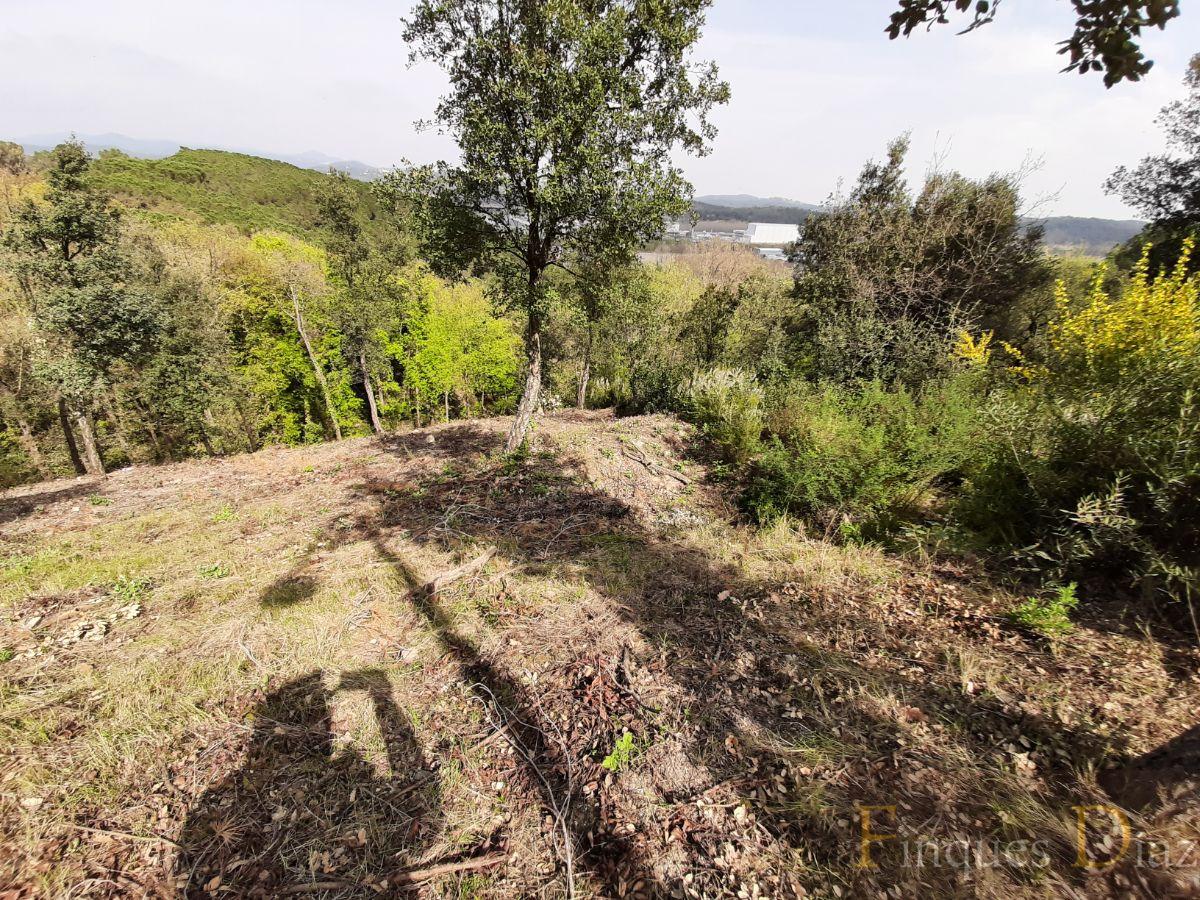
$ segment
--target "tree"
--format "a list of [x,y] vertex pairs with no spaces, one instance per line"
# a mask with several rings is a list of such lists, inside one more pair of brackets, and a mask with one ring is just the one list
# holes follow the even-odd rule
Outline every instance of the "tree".
[[363,225],[360,214],[361,197],[345,172],[332,172],[329,180],[323,184],[316,197],[321,221],[327,235],[326,246],[332,273],[342,291],[332,310],[333,317],[346,338],[346,348],[359,374],[367,402],[372,429],[377,435],[385,432],[371,370],[380,363],[377,343],[373,338],[395,319],[399,302],[394,293],[391,274],[407,257],[407,249],[401,240],[392,240],[391,246],[381,247]]
[[13,142],[5,141],[0,141],[0,171],[15,175],[22,174],[26,169],[26,159],[23,147]]
[[573,268],[577,275],[567,292],[569,302],[577,311],[577,321],[583,333],[579,339],[579,371],[576,387],[576,408],[586,408],[593,361],[599,331],[607,325],[612,326],[611,318],[628,306],[628,298],[642,276],[639,264],[629,264],[623,259],[610,259],[602,255],[581,259]]
[[846,381],[877,378],[917,384],[945,365],[947,344],[961,329],[998,328],[1017,299],[1048,280],[1051,272],[1040,245],[1041,229],[1022,225],[1017,187],[1010,179],[997,176],[975,182],[953,173],[932,173],[919,194],[911,197],[902,175],[907,137],[891,143],[886,162],[866,164],[849,198],[807,218],[793,252],[796,260],[795,297],[807,306],[807,324],[801,329],[802,349],[796,354],[811,376]]
[[32,368],[37,343],[37,339],[23,310],[13,308],[7,303],[0,303],[0,421],[16,426],[17,442],[34,472],[42,479],[50,478],[51,473],[36,440],[29,410],[33,385]]
[[[44,205],[27,198],[16,211],[4,236],[14,275],[28,298],[33,317],[50,345],[40,367],[43,375],[54,383],[82,442],[82,463],[88,474],[104,475],[104,468],[90,416],[92,408],[104,391],[109,370],[118,361],[137,362],[153,350],[160,326],[155,300],[135,286],[135,272],[119,244],[119,213],[109,205],[108,197],[91,186],[88,179],[89,156],[80,143],[71,140],[55,148]],[[63,426],[69,447],[74,442],[68,426]]]
[[405,34],[415,57],[434,61],[446,68],[451,86],[436,108],[435,120],[459,143],[460,163],[412,170],[393,184],[413,197],[415,213],[432,251],[430,260],[443,269],[474,261],[490,267],[499,277],[511,302],[525,313],[526,382],[507,444],[510,453],[522,445],[540,400],[543,362],[542,333],[548,302],[543,275],[590,248],[603,248],[611,258],[629,257],[638,243],[661,232],[665,218],[685,213],[690,188],[669,156],[674,148],[702,154],[715,132],[707,117],[713,105],[727,100],[728,90],[712,64],[694,64],[690,58],[711,0],[551,0],[420,0],[406,21]]
[[[1069,57],[1069,63],[1063,70],[1083,73],[1104,71],[1104,85],[1111,87],[1124,80],[1137,81],[1151,70],[1154,61],[1145,58],[1138,42],[1143,28],[1164,28],[1167,22],[1179,15],[1179,0],[1071,0],[1077,19],[1074,33],[1060,44],[1059,53]],[[972,31],[993,21],[1002,0],[900,0],[898,10],[892,13],[890,23],[886,30],[891,39],[909,35],[922,25],[947,24],[951,10],[962,13],[972,8],[974,16],[962,33]]]
[[1189,96],[1163,108],[1158,117],[1159,126],[1166,132],[1167,152],[1145,158],[1133,169],[1120,166],[1106,182],[1106,191],[1115,194],[1149,220],[1149,224],[1118,256],[1130,266],[1141,257],[1144,245],[1153,245],[1150,261],[1155,271],[1172,265],[1180,254],[1183,241],[1200,225],[1200,53],[1192,57],[1184,82]]
[[279,289],[275,299],[289,310],[295,330],[301,341],[313,375],[319,387],[327,418],[335,439],[342,440],[342,434],[338,412],[322,362],[316,349],[305,309],[317,300],[325,298],[329,286],[326,279],[327,261],[325,255],[320,249],[283,233],[263,232],[255,235],[251,241],[251,248],[272,286]]

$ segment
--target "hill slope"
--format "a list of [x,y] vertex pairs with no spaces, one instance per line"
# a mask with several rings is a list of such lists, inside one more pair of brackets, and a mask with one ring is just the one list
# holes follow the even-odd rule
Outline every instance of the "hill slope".
[[[501,456],[505,420],[452,424],[377,440],[363,439],[32,486],[0,496],[0,735],[0,890],[58,896],[83,883],[91,896],[382,896],[424,885],[431,896],[495,897],[561,895],[647,897],[677,890],[685,897],[962,896],[959,867],[905,865],[898,842],[873,845],[879,869],[860,869],[860,803],[898,804],[876,829],[950,846],[998,838],[1042,841],[1036,869],[1004,864],[971,869],[973,897],[1044,897],[1077,882],[1071,805],[1110,801],[1089,774],[1173,737],[1195,721],[1200,686],[1183,674],[1195,659],[1097,616],[1056,649],[1006,627],[1001,612],[1013,601],[967,570],[922,568],[865,547],[833,547],[784,528],[760,532],[741,526],[695,454],[696,433],[670,417],[547,416],[527,459]],[[1185,836],[1197,797],[1161,764],[1140,778],[1167,777],[1175,806],[1144,808],[1138,827]],[[1117,881],[1089,878],[1089,896],[1126,895]]]
[[[97,158],[93,170],[97,183],[131,205],[176,214],[192,215],[208,223],[230,223],[245,231],[277,229],[305,236],[314,232],[317,213],[314,197],[319,184],[329,176],[289,164],[235,152],[185,149],[162,159],[138,159],[114,152]],[[369,202],[368,186],[356,182],[365,202]]]

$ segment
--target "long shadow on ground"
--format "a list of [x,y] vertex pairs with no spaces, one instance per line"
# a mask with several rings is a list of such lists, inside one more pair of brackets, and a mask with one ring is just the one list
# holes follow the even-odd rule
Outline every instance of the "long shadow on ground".
[[[1072,805],[1106,799],[1080,783],[1076,772],[1121,749],[1118,740],[1093,734],[1014,709],[994,698],[968,696],[927,681],[871,669],[845,653],[794,636],[795,607],[768,600],[775,585],[743,584],[737,571],[639,521],[627,506],[588,485],[578,462],[543,454],[519,463],[492,458],[467,471],[428,476],[406,489],[365,487],[376,508],[359,523],[385,557],[402,570],[405,564],[389,549],[388,532],[403,527],[413,538],[465,558],[483,546],[494,546],[528,572],[566,573],[603,595],[651,646],[667,648],[668,670],[686,705],[705,721],[695,729],[670,711],[643,707],[632,686],[621,681],[629,660],[609,667],[619,699],[637,711],[646,740],[658,733],[688,734],[687,751],[693,763],[749,800],[769,837],[816,871],[832,867],[851,873],[861,850],[855,804],[906,804],[900,814],[914,833],[928,835],[959,821],[971,822],[974,839],[995,835],[1040,839],[1046,844],[1052,877],[1078,881],[1070,832],[1028,835],[1012,823],[1031,798],[1069,818]],[[687,805],[694,797],[662,796],[675,809],[660,822],[662,835],[617,836],[604,828],[604,788],[594,797],[574,794],[571,829],[581,863],[612,893],[640,883],[647,894],[669,891],[648,863],[652,844],[667,845],[673,833],[703,865],[693,887],[701,893],[729,888],[728,876],[714,864],[727,837],[721,824],[696,821]],[[507,716],[527,723],[534,774],[551,779],[542,792],[558,798],[596,775],[596,759],[577,752],[568,760],[552,740],[551,697],[532,694],[459,635],[434,596],[417,604],[446,647],[461,656],[466,676],[507,709]],[[949,896],[962,890],[960,871],[897,871],[901,855],[882,842],[875,854],[890,874],[875,884],[883,888],[902,880]],[[912,722],[888,716],[862,699],[869,693],[902,696],[908,712],[938,732],[939,752],[913,747]],[[583,727],[602,732],[598,741],[567,740],[569,747],[605,746],[623,726],[586,709],[589,690],[576,679],[571,714]],[[797,755],[823,757],[822,787],[793,783],[780,791],[778,776],[790,777]],[[460,437],[464,444],[483,451],[481,434],[467,426]],[[943,777],[909,780],[913,767],[940,770]],[[1014,758],[1037,772],[1011,772]],[[879,635],[879,647],[895,645],[895,635]],[[789,697],[794,713],[785,719],[781,697]],[[858,874],[865,889],[874,875],[866,869]],[[788,872],[778,872],[780,890],[788,885]],[[1023,881],[1019,862],[1009,876]],[[985,758],[998,761],[991,767],[974,765]]]
[[[482,454],[497,447],[500,436],[465,426],[438,431],[436,441],[456,462],[455,469],[397,481],[371,480],[360,488],[362,507],[354,526],[330,540],[369,540],[410,590],[410,599],[496,727],[512,742],[525,790],[549,812],[564,881],[568,867],[607,896],[665,896],[682,888],[660,864],[664,848],[683,848],[688,896],[720,896],[758,883],[765,894],[789,897],[814,880],[870,897],[890,889],[904,896],[1012,895],[1035,884],[1072,887],[1082,881],[1072,832],[1029,812],[1031,806],[1069,823],[1073,805],[1107,800],[1077,775],[1122,750],[1120,740],[1052,721],[989,696],[954,689],[928,675],[940,662],[919,646],[923,632],[880,620],[848,623],[849,647],[825,628],[798,634],[797,619],[809,597],[777,594],[780,585],[746,583],[738,571],[639,519],[633,510],[589,484],[578,461],[545,453],[520,460],[481,456],[466,463],[461,452]],[[532,687],[461,632],[437,595],[397,548],[399,534],[464,560],[491,546],[528,574],[549,573],[597,592],[655,653],[624,646],[611,659],[567,660]],[[682,791],[663,785],[634,834],[612,818],[622,799],[600,766],[596,748],[610,748],[627,727],[641,744],[676,740],[708,784]],[[982,869],[956,863],[913,865],[901,841],[879,841],[870,848],[875,868],[861,868],[860,805],[896,807],[874,820],[875,830],[897,828],[924,839],[1013,839],[1043,842],[1044,864],[1033,868],[1027,858],[994,860]],[[236,784],[216,787],[194,818],[206,868],[228,857],[207,821],[240,803]],[[642,697],[637,672],[655,672],[672,684],[672,703]],[[300,840],[279,846],[255,844],[243,849],[260,861]],[[907,668],[872,663],[882,652],[912,657]],[[885,708],[884,697],[900,698],[901,708]],[[259,743],[277,749],[270,732]],[[413,448],[392,442],[402,457]]]
[[[441,822],[438,785],[403,712],[394,703],[388,679],[381,671],[368,669],[345,674],[332,690],[325,687],[322,672],[313,672],[271,690],[248,716],[253,728],[241,766],[204,792],[189,813],[179,839],[182,849],[176,864],[183,896],[279,896],[295,888],[295,871],[307,872],[330,892],[340,892],[339,884],[378,884],[406,858],[416,859],[437,835]],[[382,775],[355,751],[335,748],[330,726],[330,701],[336,692],[364,692],[369,698],[387,749],[389,773]]]

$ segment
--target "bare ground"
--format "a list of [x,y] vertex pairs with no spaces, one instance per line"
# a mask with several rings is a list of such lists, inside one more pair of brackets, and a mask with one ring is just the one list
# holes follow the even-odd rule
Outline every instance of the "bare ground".
[[830,546],[784,524],[761,532],[745,526],[707,475],[690,428],[670,418],[563,413],[543,419],[527,459],[502,457],[503,420],[452,424],[395,436],[118,472],[102,482],[85,479],[30,486],[0,499],[0,897],[185,896],[723,897],[1197,896],[1200,867],[1200,693],[1196,653],[1182,637],[1140,620],[1116,597],[1083,595],[1079,627],[1055,644],[1012,628],[1003,615],[1015,600],[968,564],[897,558],[871,548]]

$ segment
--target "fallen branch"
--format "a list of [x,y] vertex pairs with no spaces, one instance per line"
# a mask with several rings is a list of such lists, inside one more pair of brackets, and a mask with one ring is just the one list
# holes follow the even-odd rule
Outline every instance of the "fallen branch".
[[684,485],[690,484],[691,480],[686,475],[660,465],[651,460],[639,449],[635,455],[628,447],[622,447],[623,455],[632,460],[641,464],[654,474],[665,475],[674,479]]
[[66,822],[67,827],[80,831],[136,841],[153,842],[163,842],[181,849],[180,843],[169,838],[158,835],[139,835],[121,831],[91,827]]
[[477,557],[455,568],[442,573],[425,583],[420,589],[421,593],[432,597],[453,583],[467,576],[477,573],[488,563],[495,553],[495,548],[490,548]]
[[[491,867],[507,862],[507,854],[500,853],[432,866],[426,868],[400,871],[387,876],[384,880],[388,887],[404,891],[416,890],[425,882],[445,875]],[[322,881],[281,887],[282,894],[303,894],[334,890],[370,887],[349,881]]]
[[507,862],[508,856],[504,852],[490,855],[436,865],[421,869],[397,872],[387,877],[388,885],[411,889],[421,883],[444,875],[492,867]]

